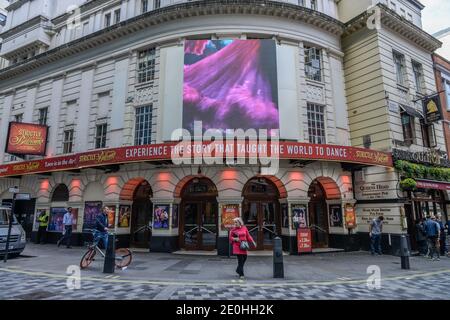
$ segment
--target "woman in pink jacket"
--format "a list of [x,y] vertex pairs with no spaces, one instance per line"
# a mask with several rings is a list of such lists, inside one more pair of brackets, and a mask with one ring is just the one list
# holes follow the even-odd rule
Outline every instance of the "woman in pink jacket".
[[247,259],[247,255],[248,249],[241,248],[241,243],[245,241],[249,244],[252,243],[254,247],[256,247],[256,243],[249,233],[248,229],[244,224],[241,218],[235,218],[234,221],[235,226],[230,232],[230,237],[229,239],[232,244],[233,248],[233,254],[237,256],[238,262],[238,266],[236,270],[242,281],[244,278],[244,265]]

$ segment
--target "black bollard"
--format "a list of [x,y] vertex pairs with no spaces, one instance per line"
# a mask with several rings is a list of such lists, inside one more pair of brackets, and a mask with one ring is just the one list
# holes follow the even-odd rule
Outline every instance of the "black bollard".
[[108,234],[108,246],[106,249],[104,265],[103,273],[107,273],[110,274],[114,273],[115,269],[115,235],[113,234]]
[[402,235],[401,238],[400,247],[401,267],[404,270],[409,270],[410,268],[410,262],[409,258],[411,254],[408,248],[407,239],[405,235]]
[[283,259],[282,242],[281,238],[277,237],[274,239],[273,256],[273,277],[276,278],[284,278],[284,268]]

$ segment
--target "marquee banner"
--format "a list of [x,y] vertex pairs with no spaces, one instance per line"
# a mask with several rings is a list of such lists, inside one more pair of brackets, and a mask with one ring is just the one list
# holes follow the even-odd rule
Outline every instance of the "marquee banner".
[[230,157],[239,159],[243,158],[247,159],[258,158],[277,157],[282,160],[317,160],[393,167],[392,154],[373,150],[344,146],[322,145],[292,142],[281,142],[277,143],[245,141],[236,141],[234,142],[198,142],[157,144],[141,146],[134,146],[90,152],[66,156],[14,163],[0,166],[0,177],[22,175],[79,169],[116,164],[122,164],[145,161],[158,161],[201,158],[206,159],[215,157],[220,158]]

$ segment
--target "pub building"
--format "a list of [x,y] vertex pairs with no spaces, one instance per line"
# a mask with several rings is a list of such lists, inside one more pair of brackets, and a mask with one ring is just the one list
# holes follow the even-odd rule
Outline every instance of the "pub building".
[[[84,239],[83,231],[91,227],[103,205],[111,208],[109,223],[122,245],[157,252],[210,251],[228,255],[228,228],[233,217],[241,216],[258,244],[256,250],[271,250],[275,236],[282,236],[284,251],[298,253],[297,229],[311,229],[314,251],[368,249],[367,234],[370,219],[381,213],[387,217],[386,232],[392,235],[394,247],[403,231],[400,227],[400,213],[390,146],[390,125],[399,127],[401,110],[409,110],[401,100],[386,106],[385,92],[391,91],[391,100],[398,91],[384,82],[395,77],[395,69],[380,67],[402,62],[401,67],[410,67],[411,57],[422,64],[426,86],[430,85],[431,52],[441,44],[421,29],[420,12],[424,7],[416,0],[392,0],[393,8],[377,2],[376,9],[382,16],[382,28],[368,28],[370,13],[365,11],[374,1],[361,0],[362,6],[353,6],[353,0],[257,1],[206,0],[192,1],[105,1],[61,0],[56,7],[42,0],[12,2],[7,8],[9,18],[1,35],[3,41],[0,53],[9,63],[0,73],[0,201],[10,201],[8,189],[17,185],[21,192],[30,194],[32,200],[21,205],[28,222],[28,233],[33,239],[38,225],[35,218],[43,211],[49,211],[51,218],[48,230],[54,242],[61,234],[64,208],[73,207],[76,222],[73,237],[80,245]],[[231,140],[231,145],[214,140],[219,151],[240,150],[248,146],[250,151],[229,162],[208,163],[208,143],[198,141],[205,131],[214,128],[223,132],[227,129],[267,129],[271,138],[270,163],[264,157],[264,141]],[[181,153],[178,144],[185,133],[194,134]],[[397,202],[382,206],[378,202],[390,196]],[[66,12],[65,5],[78,4],[80,9]],[[405,8],[412,19],[403,19],[398,13]],[[204,130],[195,131],[195,121],[202,121]],[[191,163],[180,163],[180,158],[192,159]],[[268,174],[267,170],[276,165],[279,169]],[[372,183],[381,190],[371,191]],[[279,146],[275,141],[278,130]]]

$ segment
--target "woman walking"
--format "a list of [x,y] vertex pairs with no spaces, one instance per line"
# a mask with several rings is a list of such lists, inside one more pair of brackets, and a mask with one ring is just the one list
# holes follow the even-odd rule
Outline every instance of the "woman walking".
[[238,262],[238,266],[236,270],[241,280],[244,280],[244,266],[247,259],[247,253],[250,247],[251,242],[255,248],[256,244],[251,236],[247,228],[244,224],[241,218],[236,218],[233,220],[235,226],[230,232],[230,239],[229,239],[232,244],[233,248],[233,254],[237,256]]

